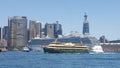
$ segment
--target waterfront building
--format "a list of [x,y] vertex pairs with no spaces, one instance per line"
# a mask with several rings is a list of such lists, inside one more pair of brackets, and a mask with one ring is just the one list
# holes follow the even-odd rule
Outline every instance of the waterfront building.
[[40,37],[41,39],[42,35],[42,24],[38,21],[37,20],[36,27],[36,31],[37,37]]
[[33,39],[33,38],[37,37],[41,38],[42,36],[41,32],[42,34],[42,24],[38,21],[34,21],[30,20],[29,23],[29,40]]
[[7,44],[7,40],[3,39],[1,39],[0,42],[0,49],[2,47],[3,48],[9,46]]
[[2,38],[2,28],[0,26],[0,41]]
[[8,26],[10,31],[9,32],[9,42],[8,42],[10,50],[11,49],[15,49],[13,48],[18,49],[20,49],[25,46],[27,45],[27,18],[24,16],[15,16],[13,17],[9,17],[8,20]]
[[86,12],[84,16],[83,29],[83,35],[89,35],[89,21],[88,23]]
[[4,26],[2,29],[2,39],[8,40],[9,27],[8,26]]
[[29,42],[30,38],[30,31],[28,27],[27,32],[27,39]]
[[120,39],[116,39],[118,40],[112,40],[108,42],[110,43],[120,43]]
[[56,21],[56,23],[54,25],[54,37],[57,38],[58,38],[59,35],[62,35],[62,25],[58,23],[60,22]]
[[54,38],[54,24],[50,24],[46,23],[45,26],[45,36],[48,38]]
[[58,23],[58,21],[55,22],[57,23],[50,24],[46,23],[45,26],[45,31],[44,29],[45,33],[45,36],[51,38],[58,38],[59,35],[62,35],[62,25]]

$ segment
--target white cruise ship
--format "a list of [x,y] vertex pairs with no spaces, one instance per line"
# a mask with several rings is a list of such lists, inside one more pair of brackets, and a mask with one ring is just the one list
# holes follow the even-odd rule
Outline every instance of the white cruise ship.
[[[98,44],[99,41],[94,37],[87,37],[73,36],[67,36],[69,37],[64,37],[58,38],[57,41],[63,43],[69,43],[69,42],[77,44],[77,43],[81,43],[81,42],[89,47],[89,49],[92,49],[93,46],[97,44]],[[28,42],[28,44],[31,50],[36,51],[42,51],[43,49],[41,48],[50,44],[50,43],[56,40],[55,38],[36,38],[38,39],[33,39]]]

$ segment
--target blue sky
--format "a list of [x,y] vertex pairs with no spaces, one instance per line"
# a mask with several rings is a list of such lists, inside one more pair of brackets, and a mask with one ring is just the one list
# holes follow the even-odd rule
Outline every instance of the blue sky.
[[71,31],[77,31],[80,33],[82,33],[83,23],[84,17],[83,17],[85,12],[87,12],[88,16],[88,20],[90,24],[90,34],[98,38],[103,35],[105,35],[109,40],[120,39],[120,30],[119,32],[120,26],[120,0],[0,0],[0,26],[2,27],[8,25],[8,17],[11,16],[27,16],[28,20],[37,20],[41,21],[43,25],[47,22],[48,23],[54,23],[55,21],[59,21],[60,25],[61,23],[63,27],[63,34],[67,33]]

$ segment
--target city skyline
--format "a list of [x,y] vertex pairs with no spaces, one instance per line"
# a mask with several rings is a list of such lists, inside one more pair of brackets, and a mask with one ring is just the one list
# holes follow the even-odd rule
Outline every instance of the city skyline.
[[120,15],[120,11],[119,7],[120,5],[120,1],[108,0],[104,1],[106,0],[95,1],[97,0],[88,1],[90,0],[74,0],[76,1],[70,0],[50,0],[52,1],[44,0],[35,1],[23,0],[17,0],[19,1],[13,0],[2,0],[1,2],[0,0],[0,5],[1,11],[0,16],[0,22],[1,22],[0,26],[3,27],[7,25],[8,25],[8,20],[7,20],[9,16],[25,16],[29,19],[27,20],[39,20],[43,25],[44,27],[45,23],[54,23],[55,21],[59,21],[60,24],[62,24],[63,32],[63,34],[69,33],[71,31],[77,31],[82,34],[83,26],[84,16],[84,12],[86,12],[88,16],[88,18],[90,29],[90,35],[97,37],[99,39],[100,36],[105,35],[108,40],[120,39],[120,32],[117,30],[120,29],[119,24],[120,26],[120,18],[119,20]]

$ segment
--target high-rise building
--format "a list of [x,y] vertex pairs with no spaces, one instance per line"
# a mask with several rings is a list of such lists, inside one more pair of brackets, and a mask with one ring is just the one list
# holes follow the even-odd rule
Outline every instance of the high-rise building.
[[36,28],[35,23],[37,22],[33,21],[30,20],[29,23],[29,38],[30,40],[34,38],[35,38],[36,34],[36,31],[35,26]]
[[29,23],[29,38],[30,40],[36,37],[37,37],[41,38],[42,34],[41,35],[42,31],[42,24],[38,21],[34,21],[30,20]]
[[58,23],[60,22],[56,21],[56,23],[54,25],[54,37],[57,38],[58,38],[58,35],[62,35],[62,25]]
[[2,38],[2,28],[0,26],[0,41]]
[[28,42],[30,38],[30,31],[31,30],[27,29],[27,38]]
[[13,17],[9,17],[8,20],[8,26],[10,31],[9,32],[9,44],[8,44],[10,48],[14,49],[13,48],[21,49],[22,47],[27,45],[27,18],[24,16],[15,16]]
[[42,35],[42,24],[38,21],[36,21],[36,33],[37,37],[40,37],[41,39]]
[[83,35],[89,35],[89,21],[88,23],[86,12],[84,16],[83,29]]
[[54,38],[58,38],[58,35],[62,35],[62,25],[58,23],[58,21],[55,22],[57,23],[50,24],[46,23],[45,26],[45,36],[47,37]]
[[9,28],[8,26],[4,26],[2,29],[2,35],[3,39],[8,40]]
[[46,23],[45,26],[45,36],[50,38],[54,38],[54,24],[50,24]]

